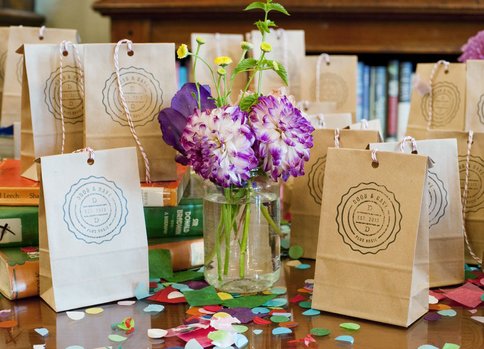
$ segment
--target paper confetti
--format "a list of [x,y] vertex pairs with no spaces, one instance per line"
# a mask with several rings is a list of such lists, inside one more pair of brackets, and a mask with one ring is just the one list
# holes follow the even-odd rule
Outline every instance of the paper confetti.
[[419,346],[418,349],[440,349],[437,347],[429,344],[426,344]]
[[43,337],[47,336],[49,333],[48,329],[44,328],[36,328],[33,330]]
[[92,307],[94,308],[89,308],[85,310],[85,313],[92,315],[96,315],[101,313],[105,310],[103,308],[99,307]]
[[279,295],[283,295],[287,293],[287,288],[285,287],[275,287],[271,289],[270,288],[270,292],[273,294]]
[[360,329],[360,325],[355,323],[341,323],[339,326],[342,328],[353,331],[356,331]]
[[235,341],[234,335],[230,332],[225,330],[215,330],[217,331],[210,332],[207,337],[212,340],[212,344],[223,348],[231,346]]
[[280,327],[293,328],[298,326],[299,324],[297,322],[291,321],[287,321],[289,322],[283,322],[279,323],[279,325]]
[[445,343],[443,347],[441,348],[444,349],[460,349],[460,345],[459,345],[452,343]]
[[292,245],[289,249],[288,253],[290,258],[294,260],[296,260],[302,257],[304,253],[304,249],[301,246],[297,245]]
[[267,308],[263,307],[255,307],[254,309],[253,307],[251,311],[255,314],[266,314],[270,312],[271,311]]
[[262,325],[268,325],[272,323],[271,321],[258,317],[254,317],[253,321],[255,324]]
[[181,292],[193,290],[190,287],[185,284],[174,283],[170,286],[177,290],[181,291]]
[[194,339],[190,339],[186,344],[184,348],[187,349],[203,349],[203,347],[197,340],[193,338]]
[[167,331],[163,329],[153,328],[147,330],[147,335],[148,337],[153,339],[157,339],[165,337],[168,332],[169,331]]
[[14,320],[7,320],[9,321],[4,321],[0,322],[0,328],[9,328],[16,327],[18,323]]
[[[155,301],[163,303],[185,303],[186,301],[185,297],[180,292],[175,290],[173,287],[169,286],[157,292],[153,295],[148,298],[148,300]],[[171,298],[167,297],[172,293],[172,297],[175,295],[181,295],[182,297],[173,298]],[[173,294],[173,292],[177,293]]]
[[45,349],[46,344],[35,344],[34,346],[33,344],[33,349]]
[[440,301],[434,296],[432,295],[429,295],[429,304],[436,304]]
[[319,315],[322,313],[318,310],[313,309],[309,309],[305,311],[302,314],[306,316],[314,316]]
[[85,348],[79,345],[72,345],[65,348],[68,349],[83,349]]
[[67,311],[66,314],[71,320],[73,320],[77,321],[83,319],[85,317],[85,313],[81,311]]
[[262,333],[264,331],[261,329],[254,329],[252,332],[256,335],[258,335]]
[[150,304],[142,310],[145,312],[153,312],[157,313],[162,311],[166,308],[162,305],[158,304]]
[[188,271],[183,271],[174,273],[172,277],[166,278],[167,281],[172,282],[179,283],[194,280],[203,280],[204,278],[204,273],[199,271],[187,270]]
[[464,285],[451,290],[444,291],[445,296],[450,299],[455,301],[467,307],[472,308],[476,308],[482,301],[480,297],[484,295],[484,291],[481,288],[470,283],[463,284]]
[[130,306],[135,304],[137,302],[133,300],[125,300],[123,301],[118,301],[117,304],[121,306]]
[[354,338],[351,336],[345,335],[341,335],[343,336],[339,336],[335,338],[336,341],[345,342],[347,342],[353,344],[354,342]]
[[233,317],[237,318],[243,324],[251,322],[256,315],[252,312],[250,308],[229,308],[231,309],[226,309],[224,310],[225,312]]
[[471,320],[472,319],[481,323],[484,323],[484,316],[471,316]]
[[304,301],[297,304],[302,308],[306,308],[308,309],[312,307],[312,305],[310,301]]
[[304,301],[308,300],[307,299],[307,298],[299,294],[297,294],[297,295],[293,297],[290,299],[289,300],[290,303],[298,303]]
[[244,333],[248,331],[248,327],[243,325],[232,325],[233,330],[238,333]]
[[237,332],[234,336],[234,343],[237,347],[238,348],[243,348],[248,345],[248,340],[246,336],[242,334],[238,333]]
[[261,305],[268,307],[282,307],[286,305],[287,305],[288,302],[286,298],[275,298],[273,299],[268,301]]
[[210,286],[205,288],[198,290],[185,291],[183,295],[185,296],[187,302],[192,306],[216,305],[221,304],[222,301],[217,294],[217,292],[213,286]]
[[332,332],[328,329],[322,328],[312,328],[310,331],[311,334],[317,336],[326,336],[330,334]]
[[239,307],[243,307],[252,308],[260,306],[276,297],[276,295],[254,295],[248,296],[240,297],[223,301],[222,305],[229,308]]
[[436,312],[430,312],[425,315],[424,314],[424,319],[428,321],[436,321],[442,318],[442,316]]
[[275,323],[286,322],[288,322],[290,319],[288,317],[284,316],[275,315],[270,317],[270,320]]
[[137,284],[137,285],[134,292],[135,296],[138,300],[143,299],[149,297],[149,288],[147,284],[145,283],[141,283],[141,282]]
[[455,310],[451,309],[447,309],[445,310],[441,310],[436,313],[440,314],[441,316],[452,317],[453,317],[457,315],[457,312]]
[[128,338],[117,334],[112,334],[108,336],[108,339],[113,342],[122,342],[126,340]]
[[311,267],[312,266],[308,264],[304,264],[302,263],[294,267],[297,269],[302,270],[310,269]]
[[288,328],[284,327],[277,327],[273,329],[272,332],[273,335],[278,335],[291,334],[292,332],[292,330]]
[[290,267],[296,267],[296,266],[301,264],[302,263],[298,260],[292,260],[287,262],[286,261],[286,265]]
[[223,300],[227,300],[235,298],[230,294],[225,292],[218,292],[217,294],[220,299]]

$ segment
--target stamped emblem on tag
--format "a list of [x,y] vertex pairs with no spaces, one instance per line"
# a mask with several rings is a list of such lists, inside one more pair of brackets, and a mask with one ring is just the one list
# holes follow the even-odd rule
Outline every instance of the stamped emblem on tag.
[[79,180],[76,184],[72,185],[65,197],[63,208],[64,220],[67,225],[69,231],[74,234],[77,239],[85,241],[87,243],[95,243],[100,244],[104,242],[109,241],[122,232],[123,227],[125,226],[128,214],[127,201],[122,191],[114,182],[102,177],[91,176]]
[[[133,122],[134,126],[142,126],[154,120],[158,115],[163,105],[162,92],[160,82],[155,78],[153,74],[141,68],[131,67],[120,69],[120,74],[123,91]],[[124,126],[128,126],[128,121],[120,98],[117,79],[114,72],[106,82],[102,92],[103,98],[102,102],[105,108],[106,113],[116,122]]]
[[447,200],[448,193],[446,189],[443,181],[439,178],[437,174],[431,171],[428,171],[428,180],[429,202],[429,229],[433,226],[438,224],[442,217],[445,216],[448,203],[448,198]]
[[368,183],[361,183],[356,186],[350,188],[341,198],[341,200],[337,207],[337,215],[336,220],[338,228],[338,233],[342,236],[343,240],[352,250],[357,251],[363,254],[376,254],[381,251],[387,249],[389,245],[395,241],[401,228],[402,215],[400,209],[400,204],[395,197],[395,195],[384,186],[373,182]]
[[339,75],[334,73],[326,72],[320,73],[320,101],[335,102],[337,108],[341,107],[346,101],[348,97],[348,88],[347,84],[343,78]]
[[484,124],[484,94],[482,95],[481,95],[477,105],[477,114],[479,118],[480,123]]
[[[63,66],[62,87],[62,107],[65,122],[75,124],[83,121],[84,107],[83,98],[81,94],[82,86],[82,80],[80,72],[78,68],[71,66]],[[51,73],[45,84],[44,93],[44,100],[50,113],[51,113],[55,119],[61,120],[60,107],[60,96],[59,92],[60,76],[60,67]]]
[[308,174],[308,180],[307,184],[309,189],[310,194],[316,204],[321,205],[322,199],[322,195],[324,176],[326,160],[326,155],[318,158],[314,164],[312,165],[310,170]]
[[[448,125],[455,117],[460,105],[461,101],[459,90],[453,83],[447,82],[437,82],[432,87],[432,126],[438,127]],[[429,115],[430,101],[429,94],[427,94],[422,98],[421,107],[422,114],[427,121],[429,120]]]
[[[465,210],[466,213],[473,212],[477,212],[482,209],[484,209],[484,160],[477,156],[470,156],[469,163],[467,198]],[[463,194],[464,190],[466,173],[466,156],[459,156],[459,165],[460,183],[461,191]]]

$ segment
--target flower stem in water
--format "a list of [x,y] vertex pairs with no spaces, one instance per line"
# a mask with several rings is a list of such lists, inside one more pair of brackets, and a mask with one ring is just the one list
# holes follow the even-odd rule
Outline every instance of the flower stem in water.
[[247,204],[246,202],[245,213],[245,223],[244,221],[242,240],[240,247],[239,271],[239,275],[241,279],[245,279],[245,269],[247,253],[248,233],[249,233],[250,217],[251,213],[250,206],[250,202],[248,202]]

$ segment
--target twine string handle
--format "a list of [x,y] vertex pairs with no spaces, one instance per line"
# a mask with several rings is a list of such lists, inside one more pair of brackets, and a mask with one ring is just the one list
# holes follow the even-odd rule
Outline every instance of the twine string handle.
[[45,36],[45,31],[46,27],[47,26],[43,25],[39,28],[38,35],[38,39],[40,40],[44,40]]
[[88,163],[90,165],[94,164],[94,156],[95,158],[94,150],[90,147],[85,147],[87,148],[83,148],[73,151],[73,153],[80,153],[87,152],[88,154],[87,164]]
[[127,39],[123,39],[118,41],[115,47],[114,54],[114,62],[120,100],[124,110],[128,123],[131,133],[141,153],[142,157],[144,161],[145,169],[145,180],[147,183],[151,183],[150,166],[148,157],[139,137],[136,132],[131,113],[128,106],[124,93],[121,79],[120,75],[119,52],[121,46],[126,44],[128,57],[134,55],[133,45],[132,41]]
[[335,148],[340,148],[340,131],[337,127],[334,131],[334,140]]
[[410,136],[405,136],[399,144],[400,146],[400,150],[403,154],[405,151],[405,145],[406,143],[410,143],[411,145],[411,153],[414,154],[418,154],[417,144],[416,139]]
[[316,74],[315,81],[316,79],[315,88],[315,98],[317,102],[320,102],[320,94],[321,86],[320,87],[321,80],[320,82],[321,68],[322,62],[324,61],[326,65],[330,65],[331,63],[330,57],[328,53],[324,53],[320,54],[317,60],[316,67]]

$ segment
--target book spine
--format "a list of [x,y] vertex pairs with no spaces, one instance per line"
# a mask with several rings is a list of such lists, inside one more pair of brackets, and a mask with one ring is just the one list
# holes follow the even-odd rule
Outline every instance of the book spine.
[[6,207],[0,207],[0,247],[27,246],[38,246],[38,207],[33,206],[31,207]]
[[[0,250],[1,257],[0,258],[0,291],[7,299],[12,300],[35,296],[39,295],[39,265],[38,252],[33,252],[30,260],[25,260],[21,263],[17,263],[13,260],[3,254],[3,250]],[[24,255],[26,254],[19,250],[15,253]]]
[[398,127],[398,119],[399,77],[399,63],[397,60],[393,60],[388,63],[387,69],[388,75],[388,102],[387,125],[387,140],[391,140],[395,141],[397,137]]
[[147,234],[148,238],[174,237],[181,236],[199,236],[203,235],[203,206],[201,201],[193,203],[187,203],[172,207],[144,207],[145,218]]
[[39,202],[39,187],[2,187],[0,190],[0,206],[38,206]]
[[387,95],[387,77],[386,75],[387,71],[386,66],[378,66],[376,67],[375,98],[375,119],[380,120],[381,126],[384,133],[382,136],[385,140],[386,136],[386,117]]
[[370,70],[370,75],[369,96],[369,118],[368,120],[376,119],[376,67],[371,65]]
[[364,66],[363,62],[358,62],[357,69],[357,100],[356,121],[359,122],[363,117],[363,101],[364,95],[363,84]]
[[400,72],[399,95],[399,102],[398,107],[399,111],[398,124],[398,140],[405,136],[408,120],[410,109],[410,103],[412,88],[412,84],[413,64],[410,62],[400,62]]
[[363,70],[363,92],[362,119],[369,120],[370,118],[370,66],[366,65],[364,65]]
[[165,242],[161,239],[153,240],[148,242],[150,250],[158,249],[167,250],[170,252],[172,265],[174,271],[183,270],[203,265],[204,261],[204,242],[203,238],[197,238],[195,239],[185,239],[177,241],[171,241]]

